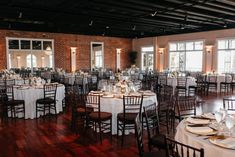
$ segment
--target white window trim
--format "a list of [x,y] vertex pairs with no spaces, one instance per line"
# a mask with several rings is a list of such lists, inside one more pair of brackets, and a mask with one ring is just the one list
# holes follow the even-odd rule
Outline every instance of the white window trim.
[[[152,53],[153,55],[153,69],[151,70],[154,70],[154,62],[155,64],[154,60],[155,52],[154,54],[155,50],[155,49],[154,45],[144,45],[146,46],[142,46],[140,47],[141,53],[141,57],[140,56],[141,62],[140,60],[141,65],[139,66],[141,66],[141,70],[143,70],[143,64],[142,60],[143,60],[142,56],[144,56],[142,54],[145,53]],[[143,50],[141,49],[146,47],[153,47],[153,51],[141,51]]]
[[[178,43],[176,44],[180,43],[195,42],[201,42],[199,41],[203,42],[202,55],[202,67],[201,71],[203,71],[204,59],[205,44],[205,39],[197,39],[195,40],[187,40],[173,41],[168,42],[168,48],[167,46],[168,50],[168,69],[170,69],[170,52],[185,52],[186,54],[186,43],[185,46],[185,50],[175,51],[170,51],[170,44]],[[201,51],[199,50],[189,50],[192,51]],[[185,69],[186,67],[186,62],[185,64]]]
[[[9,62],[9,51],[23,51],[27,51],[31,52],[32,55],[32,51],[34,52],[39,51],[43,51],[43,41],[51,41],[52,43],[52,65],[53,69],[55,66],[54,57],[55,59],[54,52],[54,39],[50,39],[34,38],[26,38],[10,37],[6,37],[6,47],[7,63],[7,69],[11,68],[10,67]],[[19,49],[9,49],[9,43],[8,41],[10,40],[19,40]],[[30,40],[31,49],[24,49],[22,50],[21,47],[20,40]],[[33,50],[32,47],[32,41],[41,41],[42,45],[42,46],[41,50]]]

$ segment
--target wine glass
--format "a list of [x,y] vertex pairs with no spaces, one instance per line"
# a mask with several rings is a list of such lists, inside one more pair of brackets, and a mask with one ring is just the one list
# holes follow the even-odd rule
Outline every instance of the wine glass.
[[229,133],[229,137],[232,133],[231,130],[233,127],[235,123],[234,120],[234,118],[230,116],[228,116],[225,118],[225,122],[227,129],[228,127]]
[[219,123],[222,121],[223,115],[221,112],[217,111],[215,113],[215,118],[218,124]]
[[224,121],[227,115],[227,110],[222,108],[220,108],[220,112],[222,113],[222,121]]
[[220,123],[222,120],[223,114],[221,112],[217,111],[215,113],[215,118],[217,122],[218,126],[219,131],[220,129]]

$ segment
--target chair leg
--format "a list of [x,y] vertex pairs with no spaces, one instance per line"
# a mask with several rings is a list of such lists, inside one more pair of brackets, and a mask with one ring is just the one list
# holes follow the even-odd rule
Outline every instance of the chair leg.
[[[119,133],[119,120],[117,118],[117,139],[118,139]],[[117,140],[117,141],[118,141],[118,140]]]
[[102,133],[101,126],[101,122],[99,121],[98,123],[99,127],[99,135],[100,141],[102,144]]
[[110,129],[111,141],[112,143],[112,119],[110,119]]
[[36,118],[38,118],[38,115],[37,117],[38,112],[37,103],[36,104]]
[[122,135],[121,147],[122,145],[123,147],[125,133],[125,122],[123,122]]

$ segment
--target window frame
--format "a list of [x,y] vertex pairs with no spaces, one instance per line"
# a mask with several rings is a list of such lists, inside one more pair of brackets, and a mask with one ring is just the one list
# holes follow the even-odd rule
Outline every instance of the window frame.
[[[33,55],[33,52],[46,51],[44,50],[43,49],[43,45],[44,41],[50,41],[52,45],[51,49],[52,53],[51,56],[52,54],[52,68],[56,67],[55,66],[55,62],[54,45],[54,39],[50,39],[36,38],[27,38],[11,37],[6,37],[6,48],[7,64],[7,69],[8,69],[12,68],[10,64],[9,57],[10,51],[13,52],[15,51],[30,52],[31,55]],[[9,49],[9,40],[18,40],[19,42],[19,49]],[[21,49],[21,40],[29,40],[30,42],[30,49]],[[32,46],[33,41],[41,41],[41,49],[39,50],[34,50],[33,48],[33,44]],[[33,71],[33,67],[31,67],[31,71]]]
[[[146,46],[142,46],[140,47],[141,55],[141,70],[145,70],[143,68],[143,61],[142,63],[143,59],[143,53],[153,54],[153,69],[151,70],[154,70],[154,50],[154,45],[144,45]],[[152,47],[153,49],[152,51],[142,51],[143,48],[147,48],[148,47]]]
[[[203,66],[204,62],[203,64],[204,58],[205,40],[203,39],[198,39],[196,40],[190,40],[176,41],[172,41],[168,42],[168,67],[171,71],[170,60],[170,53],[175,52],[180,52],[184,53],[184,71],[186,71],[186,55],[187,51],[191,51],[189,52],[196,51],[202,51],[202,57],[201,59],[202,63],[202,67],[200,71],[201,73],[203,70]],[[192,50],[187,50],[186,47],[186,43],[190,43],[188,42],[193,42],[194,44],[194,49]],[[200,50],[195,50],[195,43],[197,42],[202,42],[202,49]],[[170,51],[170,44],[177,44],[177,46],[175,51]],[[180,43],[184,43],[184,50],[178,50],[177,47],[178,49],[178,44]],[[180,71],[180,65],[177,70],[178,71]]]
[[[227,37],[225,38],[217,38],[216,41],[216,51],[217,55],[216,58],[217,56],[216,63],[217,61],[216,68],[217,72],[222,73],[227,73],[227,72],[223,70],[224,71],[219,71],[219,51],[230,51],[230,55],[231,55],[231,51],[235,51],[235,47],[233,48],[228,49],[230,48],[220,49],[219,48],[219,41],[223,40],[224,41],[234,40],[235,42],[235,37]],[[229,71],[233,73],[235,72],[235,71],[231,71],[232,69]],[[233,61],[230,61],[230,66],[232,62]],[[229,42],[228,43],[229,45]],[[224,62],[225,64],[225,61]]]

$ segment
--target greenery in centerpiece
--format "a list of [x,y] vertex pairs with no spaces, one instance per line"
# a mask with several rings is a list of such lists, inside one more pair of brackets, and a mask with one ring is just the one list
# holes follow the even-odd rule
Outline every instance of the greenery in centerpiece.
[[133,51],[129,52],[129,60],[132,65],[134,65],[136,62],[138,52],[136,51]]

